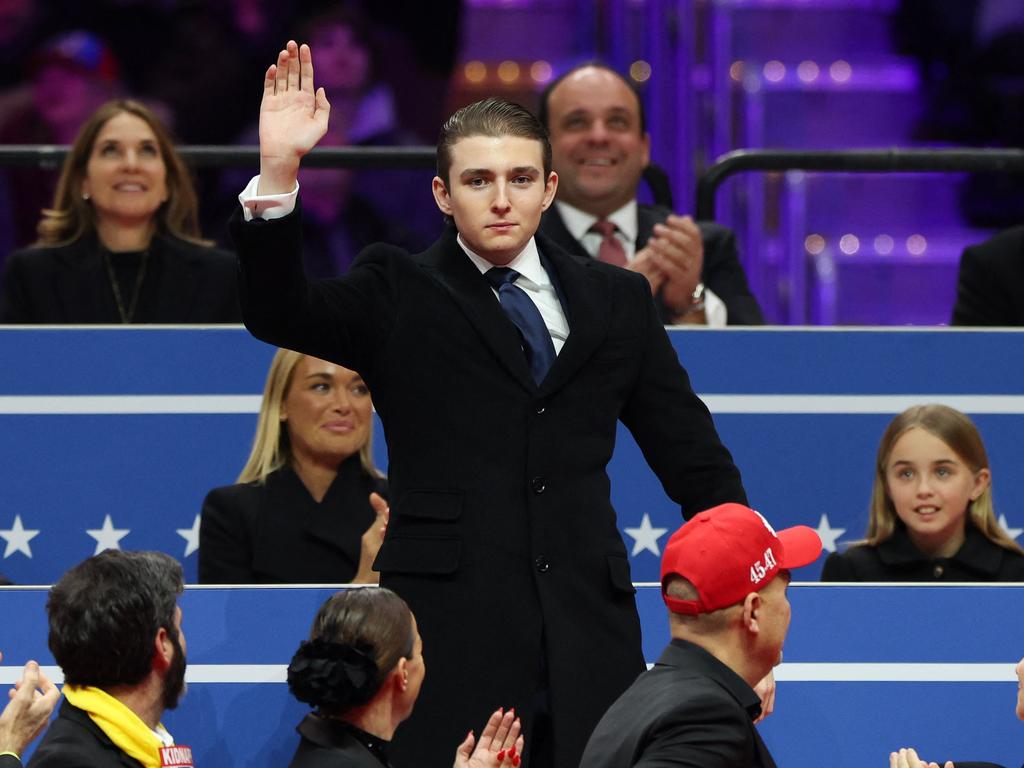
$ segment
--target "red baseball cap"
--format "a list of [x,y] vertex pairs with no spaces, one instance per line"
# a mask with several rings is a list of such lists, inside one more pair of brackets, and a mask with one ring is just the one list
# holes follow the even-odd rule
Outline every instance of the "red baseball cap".
[[[822,543],[815,530],[806,526],[794,526],[777,533],[761,514],[741,504],[727,503],[699,513],[674,533],[665,548],[662,559],[661,578],[663,599],[671,611],[691,615],[710,612],[742,602],[749,593],[758,591],[768,584],[782,569],[792,569],[815,562],[822,550]],[[681,600],[665,594],[666,578],[676,573],[693,584],[700,597],[696,600]]]

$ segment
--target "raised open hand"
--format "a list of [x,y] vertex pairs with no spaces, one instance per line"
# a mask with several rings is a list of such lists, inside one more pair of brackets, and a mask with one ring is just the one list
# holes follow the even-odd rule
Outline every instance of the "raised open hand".
[[330,106],[323,88],[314,90],[312,57],[308,44],[299,45],[292,39],[279,54],[276,64],[271,65],[266,71],[259,120],[261,175],[258,194],[276,194],[292,192],[301,158],[314,147],[327,130]]
[[46,727],[50,716],[60,697],[59,691],[41,670],[35,661],[29,661],[25,667],[21,678],[9,692],[10,701],[0,715],[0,751],[10,751],[20,755],[25,748]]

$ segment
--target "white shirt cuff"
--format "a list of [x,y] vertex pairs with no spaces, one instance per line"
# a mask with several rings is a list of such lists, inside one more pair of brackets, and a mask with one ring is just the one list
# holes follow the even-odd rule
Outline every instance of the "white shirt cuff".
[[706,287],[704,295],[706,324],[709,327],[714,327],[718,328],[727,326],[727,307],[723,300]]
[[244,221],[250,221],[257,217],[266,220],[281,218],[291,213],[295,208],[299,186],[297,181],[294,189],[289,193],[269,195],[256,195],[260,176],[256,174],[237,198],[242,206]]

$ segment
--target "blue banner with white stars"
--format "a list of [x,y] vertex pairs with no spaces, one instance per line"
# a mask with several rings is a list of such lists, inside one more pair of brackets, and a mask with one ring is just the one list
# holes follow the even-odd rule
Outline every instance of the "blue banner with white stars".
[[[137,327],[121,329],[0,328],[0,478],[0,570],[18,584],[50,584],[71,565],[105,548],[158,549],[182,559],[188,581],[195,581],[200,507],[208,489],[234,482],[251,445],[266,370],[274,350],[235,326],[199,329]],[[982,432],[992,465],[995,505],[1002,524],[1018,541],[1024,527],[1024,477],[1020,473],[1020,434],[1024,434],[1024,331],[783,329],[719,330],[670,330],[673,343],[741,471],[751,503],[777,527],[802,523],[818,529],[827,552],[864,536],[876,445],[892,415],[915,403],[944,402],[970,414]],[[610,471],[614,501],[636,582],[657,582],[661,547],[682,521],[678,507],[667,498],[626,429],[622,428]],[[800,579],[817,579],[821,561],[797,574]],[[378,426],[378,461],[386,466],[384,442]]]

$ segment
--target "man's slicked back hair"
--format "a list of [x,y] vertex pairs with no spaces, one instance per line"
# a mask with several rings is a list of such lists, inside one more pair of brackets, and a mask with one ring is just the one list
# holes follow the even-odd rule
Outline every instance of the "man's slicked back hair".
[[450,187],[449,175],[452,159],[452,150],[455,144],[462,139],[474,136],[501,137],[509,136],[536,140],[541,143],[545,182],[552,169],[552,152],[547,131],[541,122],[528,110],[516,103],[500,98],[492,97],[474,103],[460,109],[450,116],[441,129],[437,145],[437,175]]
[[184,589],[181,563],[166,554],[157,552],[107,550],[73,567],[51,588],[46,606],[49,622],[49,648],[63,672],[66,683],[107,688],[120,685],[134,685],[142,681],[151,669],[155,638],[160,627],[177,638],[175,623],[177,599]]

